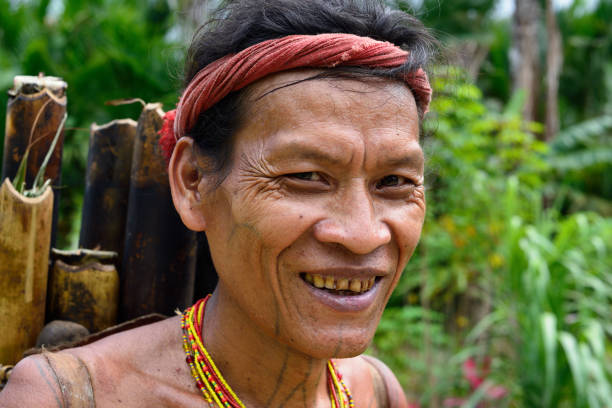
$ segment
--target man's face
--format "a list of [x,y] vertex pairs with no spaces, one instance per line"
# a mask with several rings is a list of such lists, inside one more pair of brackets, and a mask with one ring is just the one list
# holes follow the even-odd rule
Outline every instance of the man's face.
[[230,173],[217,190],[206,195],[207,236],[220,281],[220,287],[264,334],[308,355],[319,358],[355,356],[365,350],[372,338],[386,303],[418,241],[425,213],[423,178],[423,153],[418,141],[419,132],[417,110],[413,96],[403,84],[389,81],[311,80],[279,89],[284,84],[312,76],[317,71],[300,71],[277,74],[260,81],[250,88],[245,122],[236,135]]

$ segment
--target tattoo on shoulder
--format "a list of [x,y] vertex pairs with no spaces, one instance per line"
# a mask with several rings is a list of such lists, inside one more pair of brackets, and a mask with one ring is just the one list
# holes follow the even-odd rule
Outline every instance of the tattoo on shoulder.
[[62,396],[57,392],[61,387],[58,379],[56,374],[47,359],[47,364],[42,365],[40,359],[34,359],[34,362],[41,377],[47,385],[50,390],[51,390],[55,400],[57,407],[62,408],[66,408],[65,402]]

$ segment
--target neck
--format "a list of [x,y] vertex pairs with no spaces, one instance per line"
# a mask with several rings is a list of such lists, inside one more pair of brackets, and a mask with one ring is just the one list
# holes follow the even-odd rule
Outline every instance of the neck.
[[327,384],[327,360],[314,359],[278,342],[275,338],[262,332],[231,298],[227,296],[221,282],[207,303],[203,331],[204,343],[218,368],[229,385],[247,407],[327,407],[331,406]]

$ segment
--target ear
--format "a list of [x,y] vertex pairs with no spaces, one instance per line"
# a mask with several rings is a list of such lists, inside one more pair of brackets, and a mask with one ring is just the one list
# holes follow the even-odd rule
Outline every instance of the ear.
[[184,137],[179,139],[176,145],[171,158],[168,169],[170,186],[174,205],[183,222],[186,227],[194,231],[204,231],[206,228],[206,221],[204,213],[202,195],[201,190],[205,184],[203,181],[203,173],[198,163],[193,138]]

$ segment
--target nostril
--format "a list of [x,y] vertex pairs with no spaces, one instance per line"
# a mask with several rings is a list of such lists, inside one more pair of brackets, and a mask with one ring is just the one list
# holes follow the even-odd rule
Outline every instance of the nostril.
[[340,222],[332,219],[322,220],[314,226],[314,236],[319,242],[328,243],[334,243],[340,245],[353,253],[363,255],[370,253],[390,242],[392,235],[387,224],[379,221],[360,220],[351,218]]

